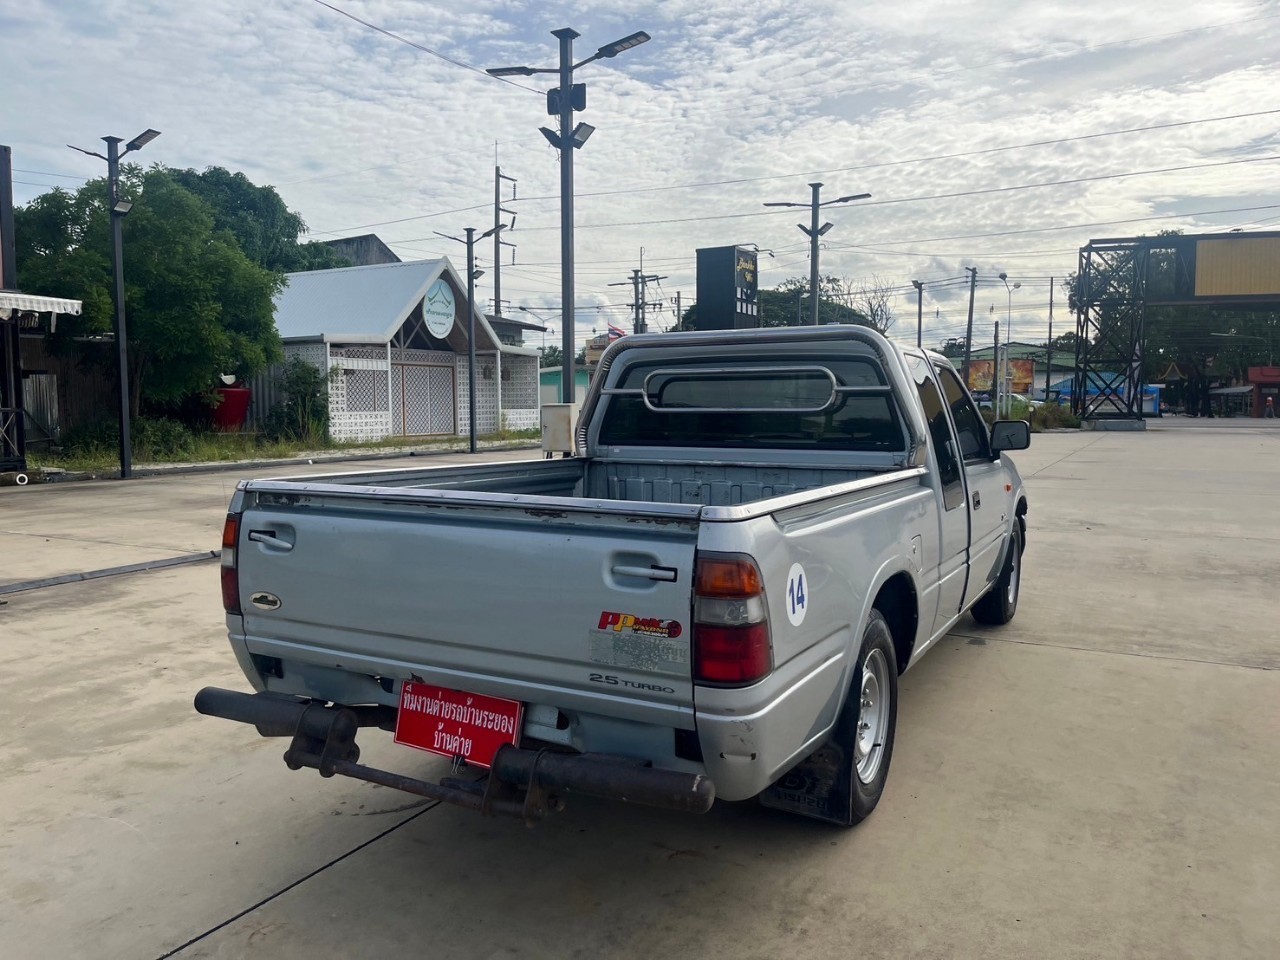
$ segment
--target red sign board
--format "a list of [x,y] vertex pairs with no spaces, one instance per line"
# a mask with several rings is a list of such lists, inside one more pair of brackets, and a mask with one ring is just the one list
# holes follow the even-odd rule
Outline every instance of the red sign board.
[[518,745],[524,705],[517,701],[464,692],[406,680],[402,688],[394,742],[452,758],[460,758],[471,764],[489,768],[499,748],[506,744]]

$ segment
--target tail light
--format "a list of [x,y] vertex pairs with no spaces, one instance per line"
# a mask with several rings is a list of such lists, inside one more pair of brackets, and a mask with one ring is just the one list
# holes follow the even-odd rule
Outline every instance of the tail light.
[[756,563],[747,556],[698,554],[695,576],[693,651],[695,682],[724,686],[747,686],[767,676],[773,667],[771,638],[762,576]]
[[223,529],[221,559],[221,588],[223,605],[226,612],[238,615],[242,613],[240,600],[236,551],[240,524],[240,514],[227,514]]

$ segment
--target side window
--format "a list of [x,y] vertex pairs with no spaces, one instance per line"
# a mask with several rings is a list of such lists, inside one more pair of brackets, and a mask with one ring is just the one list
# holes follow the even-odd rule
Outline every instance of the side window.
[[950,510],[959,506],[965,501],[960,464],[957,458],[945,406],[929,365],[916,357],[908,355],[907,359],[915,380],[929,430],[930,439],[939,467],[945,509]]
[[955,424],[963,459],[967,461],[990,459],[989,434],[986,425],[955,372],[948,367],[938,366],[938,375]]

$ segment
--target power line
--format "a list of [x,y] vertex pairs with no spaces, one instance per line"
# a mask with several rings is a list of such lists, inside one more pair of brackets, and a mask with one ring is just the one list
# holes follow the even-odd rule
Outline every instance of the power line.
[[[1280,159],[1280,155],[1268,156],[1118,173],[1010,186],[988,188],[950,193],[897,198],[860,203],[858,208],[944,199],[953,199],[1050,187],[1113,180],[1133,177],[1269,161]],[[578,224],[576,230],[630,226],[658,225],[783,215],[790,215],[792,211],[785,209],[733,214],[591,224]],[[557,226],[525,228],[530,231],[557,230]]]
[[450,64],[472,71],[488,79],[497,79],[523,90],[540,94],[540,91],[501,77],[493,77],[481,68],[454,58],[360,18],[322,0],[313,0],[318,4],[376,32],[410,46]]
[[[624,195],[706,187],[736,185],[802,177],[825,176],[835,174],[927,162],[965,158],[1023,149],[1057,145],[1123,135],[1176,128],[1200,124],[1258,117],[1280,113],[1279,108],[1263,111],[1166,123],[988,148],[970,151],[875,162],[843,167],[755,177],[661,185],[614,190],[577,193],[578,198]],[[542,195],[520,198],[520,203],[558,199],[558,195]]]

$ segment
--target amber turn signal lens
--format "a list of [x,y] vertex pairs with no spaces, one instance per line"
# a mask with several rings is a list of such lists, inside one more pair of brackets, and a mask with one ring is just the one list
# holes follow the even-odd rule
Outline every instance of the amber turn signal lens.
[[741,598],[757,596],[764,591],[758,567],[748,559],[701,557],[697,566],[695,593],[699,596],[714,598]]

